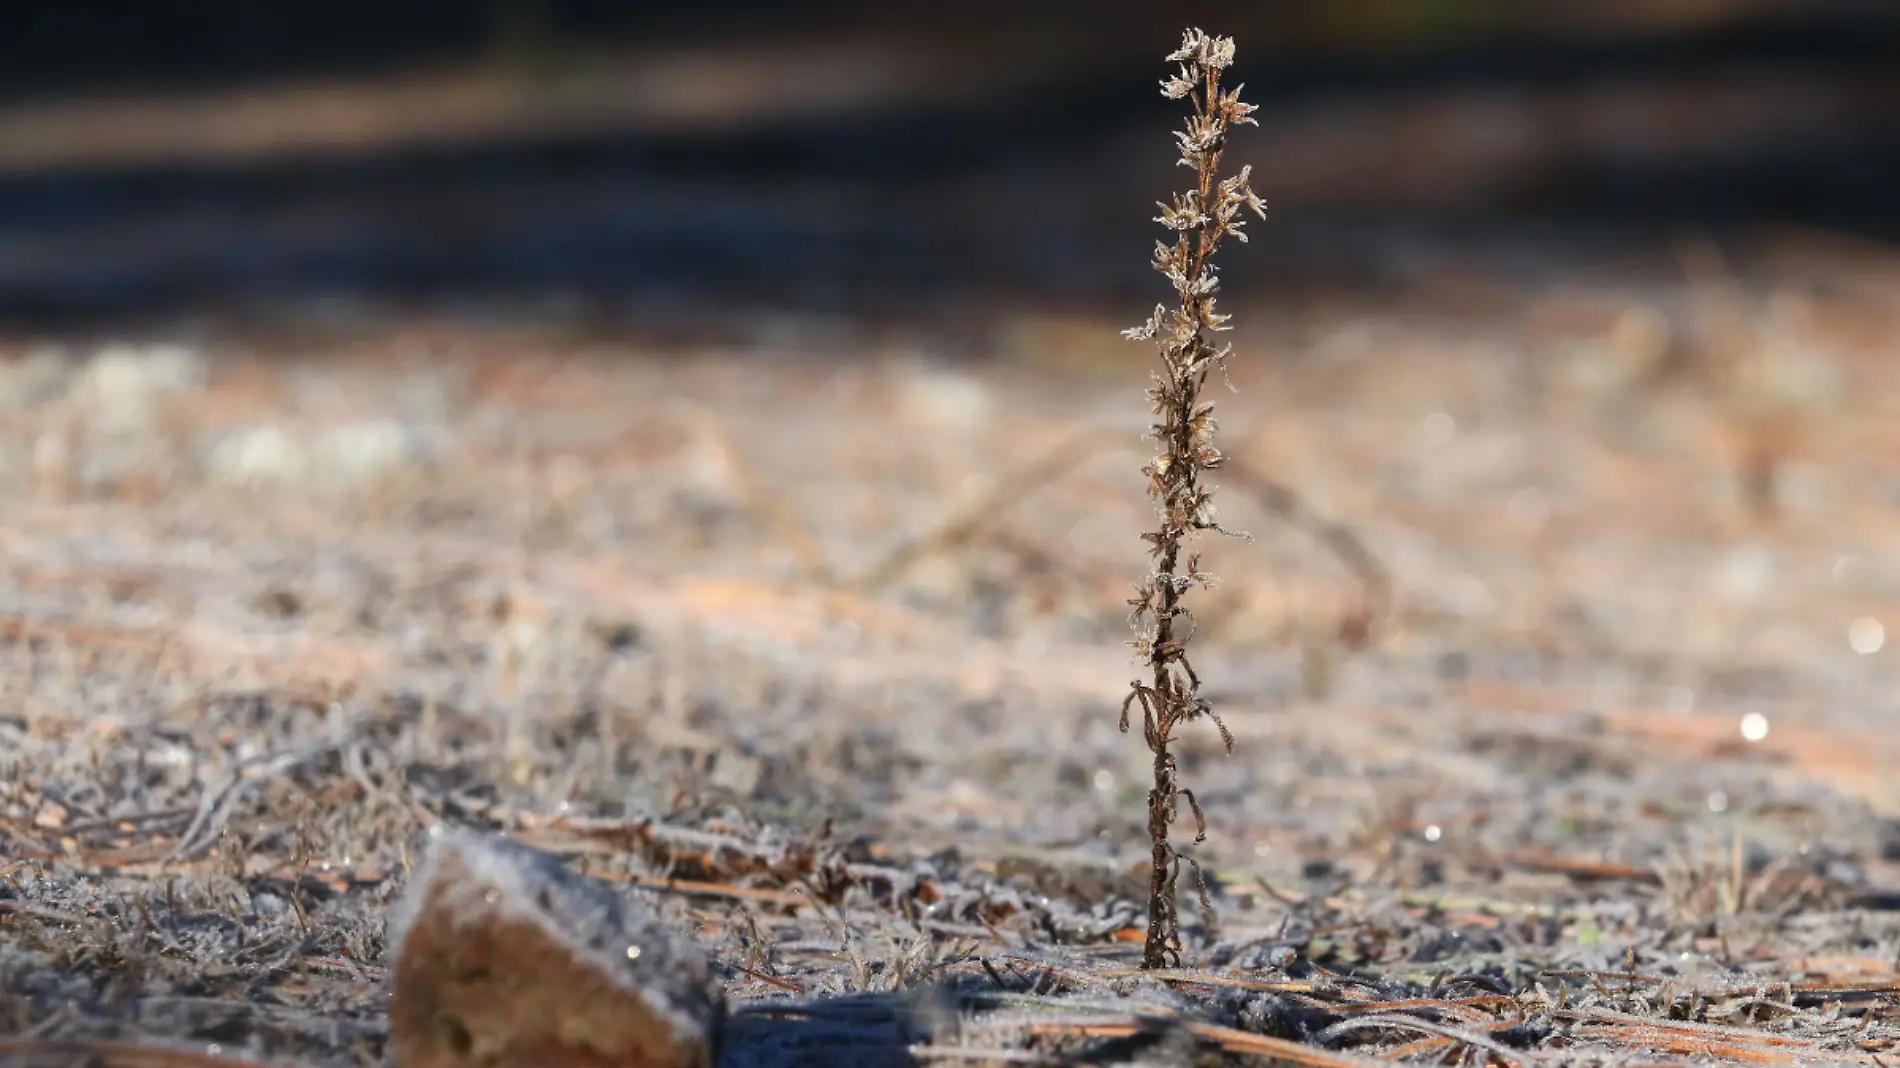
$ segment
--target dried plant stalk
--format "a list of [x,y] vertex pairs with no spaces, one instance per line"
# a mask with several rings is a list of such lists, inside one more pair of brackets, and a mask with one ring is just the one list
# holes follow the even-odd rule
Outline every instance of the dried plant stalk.
[[1175,286],[1176,308],[1158,305],[1146,324],[1124,332],[1126,338],[1156,342],[1162,365],[1147,392],[1156,419],[1150,432],[1160,451],[1144,469],[1159,516],[1158,528],[1143,535],[1155,564],[1130,601],[1137,654],[1152,669],[1149,680],[1135,680],[1122,707],[1120,728],[1128,731],[1132,707],[1141,707],[1144,737],[1153,757],[1154,784],[1149,794],[1148,819],[1153,865],[1143,968],[1176,967],[1182,959],[1176,893],[1181,863],[1195,863],[1170,842],[1169,833],[1183,796],[1195,816],[1198,842],[1205,838],[1205,820],[1191,791],[1180,788],[1170,745],[1180,724],[1205,716],[1214,721],[1229,752],[1234,738],[1198,691],[1200,682],[1187,656],[1194,618],[1182,602],[1188,589],[1211,583],[1186,545],[1201,531],[1221,531],[1203,474],[1219,467],[1223,457],[1213,444],[1212,404],[1200,399],[1210,371],[1225,362],[1230,346],[1215,347],[1208,336],[1226,328],[1227,316],[1215,312],[1216,275],[1211,257],[1229,234],[1244,242],[1242,208],[1264,217],[1264,204],[1249,187],[1250,167],[1222,180],[1217,172],[1229,128],[1255,122],[1235,90],[1222,92],[1220,73],[1232,63],[1235,42],[1190,28],[1169,61],[1179,63],[1179,74],[1162,82],[1164,97],[1190,100],[1195,111],[1177,137],[1182,164],[1195,171],[1196,185],[1163,205],[1157,221],[1174,233],[1173,243],[1157,242],[1153,266]]

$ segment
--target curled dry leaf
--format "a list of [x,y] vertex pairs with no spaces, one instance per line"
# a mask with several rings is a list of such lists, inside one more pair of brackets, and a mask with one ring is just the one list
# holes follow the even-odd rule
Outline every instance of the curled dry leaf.
[[679,935],[624,901],[612,886],[570,871],[553,856],[501,838],[444,828],[436,837],[389,925],[393,954],[389,1024],[395,1062],[402,1068],[473,1068],[490,1065],[547,1068],[694,1068],[714,1062],[724,1003],[706,960]]

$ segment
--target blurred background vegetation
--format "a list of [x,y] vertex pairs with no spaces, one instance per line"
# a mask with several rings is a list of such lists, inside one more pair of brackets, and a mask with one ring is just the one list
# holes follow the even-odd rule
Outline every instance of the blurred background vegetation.
[[1145,206],[1169,189],[1171,108],[1153,90],[1164,54],[1187,22],[1240,39],[1240,73],[1263,126],[1237,148],[1272,206],[1271,235],[1228,268],[1255,293],[1400,284],[1453,254],[1529,275],[1574,270],[1579,258],[1642,255],[1691,233],[1721,238],[1768,228],[1813,228],[1881,239],[1900,235],[1900,5],[1880,0],[1291,0],[1273,3],[973,2],[953,5],[843,2],[634,5],[591,0],[435,3],[12,3],[0,41],[0,319],[36,327],[329,302],[547,302],[662,327],[703,330],[731,305],[867,316],[949,316],[995,301],[1126,310],[1153,297]]

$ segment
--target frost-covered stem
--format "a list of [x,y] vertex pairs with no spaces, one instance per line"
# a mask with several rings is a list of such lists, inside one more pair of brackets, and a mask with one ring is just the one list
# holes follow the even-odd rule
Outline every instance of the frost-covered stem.
[[1223,457],[1213,445],[1212,405],[1199,399],[1209,373],[1229,352],[1213,346],[1206,335],[1225,328],[1226,317],[1214,311],[1217,282],[1210,258],[1229,233],[1244,242],[1242,207],[1264,216],[1264,206],[1250,189],[1248,168],[1225,180],[1217,178],[1228,128],[1253,122],[1235,90],[1221,93],[1220,72],[1232,63],[1233,41],[1189,30],[1170,60],[1180,63],[1180,74],[1161,83],[1165,97],[1191,100],[1195,113],[1177,136],[1183,164],[1196,170],[1196,186],[1163,205],[1157,221],[1176,233],[1173,244],[1157,243],[1154,267],[1174,284],[1177,307],[1157,307],[1147,324],[1124,333],[1131,338],[1157,341],[1162,364],[1148,393],[1156,419],[1149,433],[1162,450],[1144,470],[1161,522],[1145,536],[1155,563],[1148,577],[1137,586],[1131,621],[1138,635],[1133,644],[1152,670],[1148,681],[1134,681],[1122,709],[1121,730],[1128,731],[1132,707],[1141,706],[1145,740],[1153,756],[1154,784],[1149,794],[1148,819],[1153,865],[1143,967],[1153,969],[1181,962],[1176,889],[1181,861],[1195,862],[1171,844],[1169,833],[1183,795],[1196,816],[1197,842],[1205,837],[1205,821],[1191,791],[1181,790],[1169,745],[1179,724],[1206,714],[1214,720],[1230,752],[1234,739],[1198,693],[1199,681],[1186,655],[1194,620],[1181,601],[1190,587],[1211,581],[1198,571],[1198,556],[1187,552],[1187,542],[1200,530],[1221,530],[1200,473],[1217,468]]

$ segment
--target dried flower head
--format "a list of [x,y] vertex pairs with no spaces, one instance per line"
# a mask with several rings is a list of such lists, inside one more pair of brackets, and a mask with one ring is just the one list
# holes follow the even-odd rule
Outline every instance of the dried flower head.
[[1129,731],[1132,709],[1141,707],[1143,736],[1153,755],[1154,784],[1148,797],[1153,867],[1143,967],[1160,968],[1181,962],[1176,890],[1181,863],[1199,866],[1170,842],[1169,831],[1184,796],[1196,821],[1197,842],[1205,838],[1206,821],[1191,791],[1180,787],[1170,745],[1180,724],[1205,716],[1214,721],[1229,752],[1234,738],[1199,693],[1200,680],[1187,655],[1194,619],[1181,600],[1191,587],[1211,584],[1194,554],[1184,555],[1184,546],[1197,531],[1221,531],[1211,489],[1200,476],[1219,467],[1224,457],[1213,444],[1213,404],[1200,399],[1210,370],[1225,363],[1230,347],[1212,345],[1208,335],[1227,329],[1228,316],[1214,310],[1219,280],[1211,260],[1222,240],[1230,235],[1245,242],[1243,211],[1264,217],[1265,205],[1250,187],[1250,167],[1222,180],[1217,173],[1230,128],[1253,123],[1254,108],[1220,87],[1220,74],[1234,59],[1234,41],[1190,29],[1168,61],[1179,63],[1178,73],[1160,84],[1165,98],[1189,100],[1195,110],[1176,137],[1182,165],[1195,170],[1195,186],[1160,204],[1156,221],[1172,233],[1173,241],[1156,243],[1153,267],[1174,285],[1175,307],[1158,305],[1146,322],[1123,333],[1128,338],[1156,343],[1162,363],[1146,393],[1156,418],[1150,432],[1160,451],[1143,470],[1160,519],[1157,528],[1143,535],[1155,564],[1130,601],[1136,654],[1150,668],[1149,678],[1135,680],[1121,710],[1121,730]]

